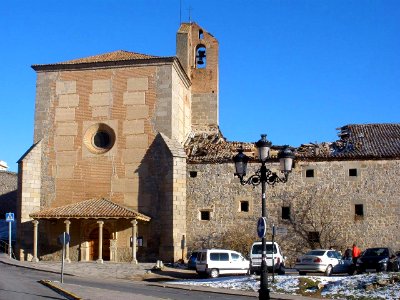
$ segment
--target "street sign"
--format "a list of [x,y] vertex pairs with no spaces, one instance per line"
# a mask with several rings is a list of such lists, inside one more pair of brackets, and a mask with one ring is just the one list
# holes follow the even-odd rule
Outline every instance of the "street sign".
[[[58,236],[58,243],[62,245],[65,245],[69,243],[70,241],[70,235],[68,233],[64,232],[64,233]],[[64,236],[65,234],[65,238]]]
[[14,213],[13,213],[9,212],[11,213],[6,213],[6,222],[14,222]]
[[266,223],[266,219],[265,217],[261,217],[258,219],[257,226],[257,233],[259,238],[264,238],[266,234],[266,230],[267,228]]
[[276,227],[275,229],[275,233],[276,235],[280,235],[284,236],[287,235],[287,228],[283,227]]

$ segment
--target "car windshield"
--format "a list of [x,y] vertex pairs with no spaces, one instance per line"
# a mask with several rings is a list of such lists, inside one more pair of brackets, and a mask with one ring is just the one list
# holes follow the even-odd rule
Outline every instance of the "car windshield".
[[389,253],[387,248],[370,248],[365,251],[364,256],[388,256]]
[[323,256],[326,251],[322,250],[312,250],[308,252],[307,251],[306,255],[321,256]]
[[[252,254],[262,254],[262,244],[254,244],[252,250]],[[266,244],[266,252],[270,254],[272,254],[272,244]],[[274,254],[278,253],[277,252],[277,249],[275,244],[274,246]]]

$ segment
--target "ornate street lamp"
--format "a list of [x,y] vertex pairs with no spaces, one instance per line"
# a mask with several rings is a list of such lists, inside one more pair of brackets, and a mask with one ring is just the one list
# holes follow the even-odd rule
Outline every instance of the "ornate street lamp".
[[[279,175],[267,168],[265,164],[270,157],[269,150],[270,152],[271,142],[266,139],[266,134],[262,134],[261,139],[257,142],[255,144],[258,149],[259,159],[261,163],[261,167],[252,175],[247,179],[245,179],[249,157],[244,154],[242,149],[238,149],[238,154],[233,158],[236,170],[235,176],[238,176],[242,185],[246,185],[247,184],[255,186],[259,185],[261,182],[262,188],[262,218],[267,218],[266,201],[266,183],[270,185],[280,182],[284,183],[287,182],[288,176],[291,171],[294,157],[293,152],[286,145],[283,150],[279,151],[278,156],[280,163],[280,170],[283,174],[283,177],[279,177]],[[262,240],[262,250],[261,273],[259,295],[259,299],[270,299],[270,292],[268,286],[268,274],[266,258],[266,239],[264,234]]]

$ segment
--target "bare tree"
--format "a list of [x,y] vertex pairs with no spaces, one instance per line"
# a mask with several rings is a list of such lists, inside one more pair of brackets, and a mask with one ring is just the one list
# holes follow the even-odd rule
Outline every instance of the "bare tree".
[[307,190],[306,195],[298,195],[292,206],[290,219],[289,221],[295,234],[300,238],[302,246],[313,249],[318,248],[331,248],[340,249],[344,245],[343,241],[343,237],[340,233],[339,227],[341,226],[336,217],[337,215],[337,209],[336,205],[332,205],[332,193],[327,193],[325,189],[314,188],[314,190]]

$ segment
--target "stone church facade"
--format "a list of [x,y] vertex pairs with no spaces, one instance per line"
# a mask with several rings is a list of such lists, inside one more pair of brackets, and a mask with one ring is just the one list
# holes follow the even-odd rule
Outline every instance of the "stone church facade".
[[[243,147],[248,155],[254,156],[256,151],[253,144],[226,141],[219,129],[219,98],[218,40],[195,23],[182,23],[177,33],[177,57],[160,57],[124,51],[118,51],[60,63],[32,66],[37,74],[34,138],[32,147],[19,159],[18,186],[18,253],[21,260],[48,260],[60,258],[60,248],[57,239],[63,231],[71,235],[66,254],[68,260],[91,261],[130,261],[159,259],[173,261],[184,258],[187,251],[218,245],[221,236],[231,229],[238,234],[254,225],[261,211],[260,190],[241,186],[234,176],[232,158],[238,147]],[[299,218],[294,212],[300,212],[304,201],[323,199],[337,208],[334,221],[343,238],[340,243],[348,244],[356,239],[363,246],[383,243],[399,249],[399,194],[397,190],[400,129],[400,124],[371,126],[348,126],[348,132],[360,130],[366,135],[361,141],[355,141],[344,134],[338,142],[319,145],[303,145],[296,149],[296,163],[288,183],[268,190],[268,205],[271,221],[288,230],[285,240],[288,248],[294,249],[303,232],[319,232],[316,228],[296,228],[307,221],[290,222],[287,215]],[[396,140],[391,144],[383,144],[390,139]],[[270,166],[276,168],[274,157]],[[253,159],[252,168],[258,168]],[[390,138],[384,135],[390,130]],[[385,150],[381,154],[375,148]]]

